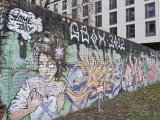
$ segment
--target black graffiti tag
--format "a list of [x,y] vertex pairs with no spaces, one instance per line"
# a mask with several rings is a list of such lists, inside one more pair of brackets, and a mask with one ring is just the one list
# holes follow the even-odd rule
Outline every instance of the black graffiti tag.
[[27,32],[31,31],[34,27],[30,26],[26,23],[16,23],[17,27],[17,29],[26,31]]

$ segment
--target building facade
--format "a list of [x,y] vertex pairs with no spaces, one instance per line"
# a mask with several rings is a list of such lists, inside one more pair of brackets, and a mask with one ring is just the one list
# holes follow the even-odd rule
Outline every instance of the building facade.
[[64,15],[82,22],[85,24],[87,24],[117,35],[135,42],[140,43],[151,43],[160,42],[160,25],[159,27],[160,21],[160,15],[159,9],[160,1],[158,0],[104,0],[53,0],[47,1],[49,0],[44,0],[41,2],[36,2],[35,0],[35,4],[41,5],[46,8]]

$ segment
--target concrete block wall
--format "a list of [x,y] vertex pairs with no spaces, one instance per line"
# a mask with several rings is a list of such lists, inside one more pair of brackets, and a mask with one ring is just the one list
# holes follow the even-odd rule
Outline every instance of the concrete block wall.
[[[159,52],[153,50],[143,46],[106,32],[89,26],[87,26],[82,23],[52,12],[37,6],[32,6],[20,0],[17,2],[13,0],[8,4],[12,4],[9,6],[5,5],[5,11],[3,14],[4,19],[3,22],[3,28],[1,29],[0,46],[0,96],[7,109],[6,113],[4,114],[3,119],[22,119],[26,120],[30,119],[35,120],[39,119],[48,120],[54,119],[61,116],[90,106],[97,103],[99,93],[103,98],[104,100],[111,99],[115,96],[123,92],[131,92],[148,85],[159,81],[160,67],[160,56]],[[97,89],[102,88],[100,92]]]

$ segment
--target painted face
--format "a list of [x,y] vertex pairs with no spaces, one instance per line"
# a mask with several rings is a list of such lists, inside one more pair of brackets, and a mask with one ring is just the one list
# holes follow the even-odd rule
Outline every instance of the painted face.
[[41,54],[39,58],[39,72],[41,76],[42,76],[44,81],[47,82],[51,81],[52,77],[56,74],[57,70],[56,64],[52,59],[51,61],[51,57],[44,55],[46,54]]

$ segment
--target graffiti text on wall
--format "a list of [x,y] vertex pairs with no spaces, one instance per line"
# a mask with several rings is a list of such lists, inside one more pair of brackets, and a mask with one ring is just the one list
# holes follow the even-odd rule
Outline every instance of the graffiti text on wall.
[[73,42],[74,39],[76,42],[80,42],[85,43],[88,45],[90,44],[99,46],[100,47],[104,47],[120,50],[125,50],[125,43],[123,38],[120,38],[116,36],[110,34],[104,33],[106,32],[101,33],[93,28],[94,29],[91,29],[84,25],[80,25],[79,27],[78,23],[74,22],[72,22],[70,26],[70,38]]
[[22,34],[23,39],[28,40],[29,40],[30,42],[31,38],[30,34],[35,32],[36,31],[41,32],[43,28],[42,27],[41,18],[39,18],[35,19],[35,15],[33,13],[24,11],[18,8],[15,8],[11,10],[9,14],[9,20],[8,25],[7,23],[9,29],[17,32],[18,33]]

